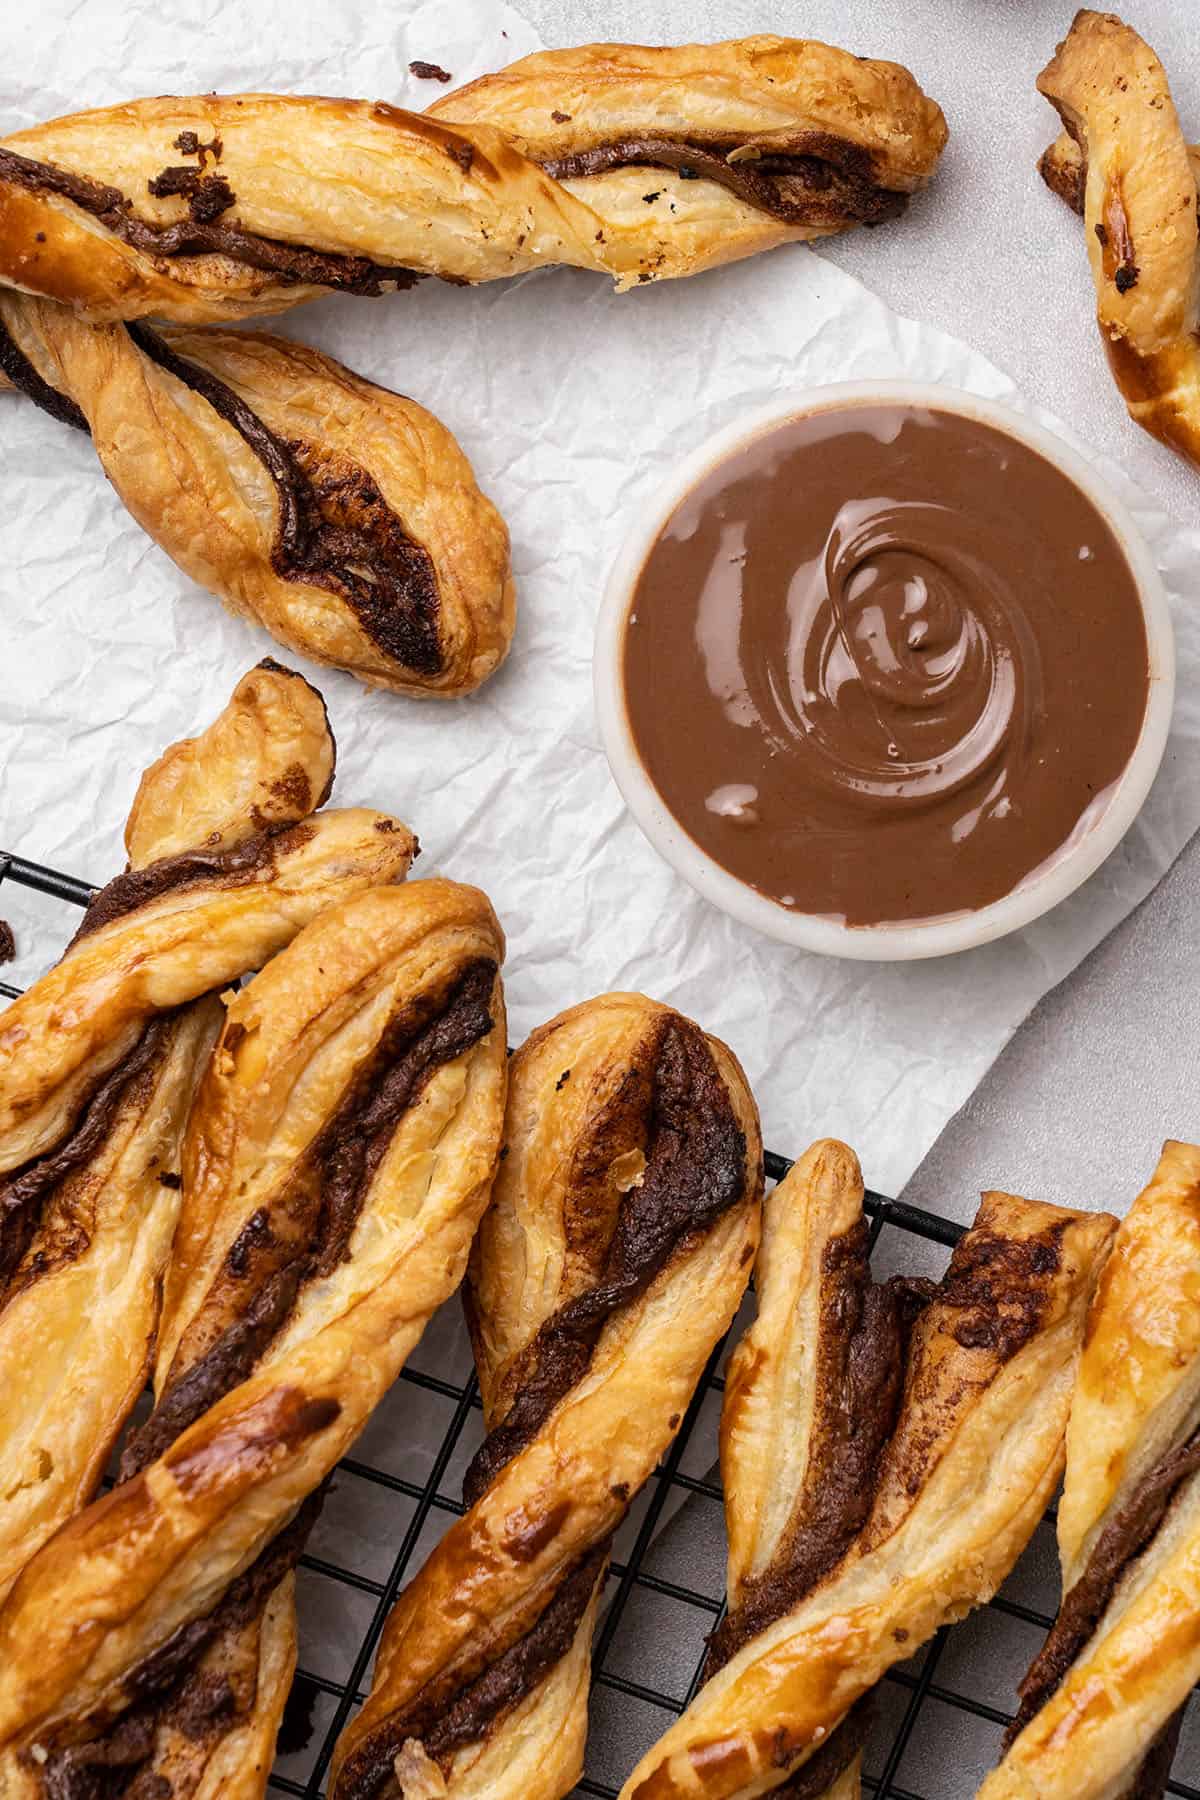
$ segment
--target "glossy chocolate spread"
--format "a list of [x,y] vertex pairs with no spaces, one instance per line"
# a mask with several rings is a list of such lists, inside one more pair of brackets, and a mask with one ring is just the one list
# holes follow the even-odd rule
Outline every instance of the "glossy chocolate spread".
[[652,548],[635,587],[622,657],[629,724],[643,765],[669,808],[699,846],[724,868],[784,907],[864,925],[974,911],[1010,892],[1096,822],[1139,737],[1148,697],[1148,648],[1135,580],[1114,534],[1089,498],[1036,452],[991,426],[951,413],[880,404],[819,411],[765,433],[718,465],[682,500]]
[[882,188],[872,179],[872,157],[864,148],[822,133],[803,133],[787,151],[756,151],[752,146],[634,136],[541,161],[546,173],[556,180],[578,179],[633,165],[672,169],[684,178],[715,181],[754,208],[791,226],[840,226],[849,221],[872,225],[898,215],[907,204],[907,195]]

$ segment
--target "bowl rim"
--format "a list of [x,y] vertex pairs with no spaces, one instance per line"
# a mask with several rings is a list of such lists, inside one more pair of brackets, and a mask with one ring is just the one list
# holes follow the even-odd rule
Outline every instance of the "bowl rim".
[[[1172,715],[1175,683],[1174,631],[1166,594],[1153,554],[1125,503],[1086,456],[1040,423],[1002,402],[947,384],[881,378],[798,389],[749,410],[708,436],[679,462],[636,511],[608,573],[595,629],[593,664],[594,703],[601,742],[617,787],[644,836],[675,872],[716,909],[774,939],[816,953],[866,961],[908,961],[956,953],[986,944],[1032,923],[1073,893],[1115,849],[1140,811],[1164,756]],[[1137,743],[1098,821],[1011,892],[973,912],[949,914],[922,921],[851,926],[829,916],[792,911],[757,891],[710,858],[671,813],[638,756],[626,708],[621,663],[626,620],[638,576],[652,545],[675,508],[701,479],[735,451],[792,419],[869,404],[895,404],[956,413],[1000,429],[1036,451],[1082,489],[1111,527],[1134,575],[1146,631],[1149,677],[1147,703]]]

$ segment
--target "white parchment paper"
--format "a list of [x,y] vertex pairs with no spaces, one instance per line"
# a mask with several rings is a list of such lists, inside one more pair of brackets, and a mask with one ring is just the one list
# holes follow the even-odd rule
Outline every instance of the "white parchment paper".
[[[1026,405],[1004,374],[961,342],[893,314],[850,277],[798,246],[692,280],[615,296],[601,279],[561,270],[469,291],[430,282],[386,301],[335,299],[289,314],[277,328],[320,344],[369,377],[414,395],[454,429],[511,527],[521,607],[517,640],[507,668],[473,699],[449,705],[405,701],[310,668],[326,695],[340,748],[336,802],[389,807],[415,826],[426,849],[417,871],[452,873],[488,889],[509,935],[507,980],[514,1040],[563,1006],[609,987],[639,987],[681,1006],[734,1045],[759,1095],[768,1144],[794,1150],[818,1133],[839,1133],[859,1148],[871,1184],[896,1192],[1028,1010],[1155,884],[1200,821],[1199,532],[1182,530],[1121,481],[1172,589],[1180,637],[1179,702],[1167,763],[1140,822],[1091,884],[1047,919],[1006,942],[939,963],[886,967],[820,960],[765,941],[708,908],[659,860],[626,814],[597,743],[590,690],[591,631],[605,573],[636,503],[707,432],[773,395],[835,380],[887,374],[939,380]],[[140,770],[168,741],[208,723],[242,672],[274,645],[187,581],[122,510],[85,441],[10,394],[0,396],[4,650],[0,671],[0,845],[100,882],[121,866],[119,831]],[[537,46],[529,27],[495,0],[445,0],[412,9],[376,0],[252,1],[181,10],[49,0],[4,27],[0,128],[141,93],[256,88],[366,94],[422,107],[446,90],[407,73],[410,59],[434,60],[463,81]],[[18,979],[29,980],[62,948],[65,915],[5,887],[5,907],[19,934]],[[874,234],[880,259],[903,221]]]

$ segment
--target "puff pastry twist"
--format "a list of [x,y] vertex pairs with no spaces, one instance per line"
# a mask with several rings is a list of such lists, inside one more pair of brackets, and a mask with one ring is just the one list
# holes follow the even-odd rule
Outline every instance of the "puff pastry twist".
[[512,638],[515,610],[507,531],[452,435],[425,408],[355,375],[332,359],[296,342],[261,335],[89,325],[72,309],[0,290],[0,368],[11,383],[53,415],[89,431],[105,472],[130,512],[179,567],[236,612],[264,626],[280,643],[318,662],[345,669],[369,684],[416,696],[454,697],[473,690],[501,664]]
[[991,1596],[1023,1547],[1055,1489],[1087,1305],[1115,1220],[988,1193],[940,1283],[873,1287],[867,1265],[860,1171],[847,1147],[827,1141],[814,1146],[767,1200],[758,1274],[760,1312],[732,1362],[722,1422],[722,1461],[729,1519],[731,1611],[713,1644],[714,1671],[686,1713],[645,1756],[622,1789],[622,1800],[745,1800],[769,1792],[796,1797],[855,1793],[863,1698],[893,1663],[912,1654],[935,1630]]
[[0,143],[0,282],[74,305],[94,321],[155,315],[187,323],[215,322],[280,310],[334,289],[372,295],[432,274],[457,282],[487,281],[558,262],[611,275],[619,286],[687,274],[791,240],[807,239],[890,216],[931,176],[947,136],[942,114],[906,70],[809,41],[762,36],[708,46],[660,48],[602,44],[531,56],[416,115],[380,102],[260,95],[152,99],[76,115],[13,134]]
[[330,1787],[337,1800],[403,1795],[404,1800],[560,1800],[582,1773],[592,1631],[613,1533],[674,1435],[706,1361],[743,1295],[758,1238],[761,1154],[756,1111],[742,1072],[728,1050],[678,1013],[637,995],[610,994],[565,1012],[533,1035],[512,1061],[505,1158],[471,1262],[468,1307],[488,1433],[464,1484],[469,1506],[401,1596],[384,1630],[371,1696],[336,1748]]
[[[332,868],[326,850],[302,870],[304,817],[328,792],[335,754],[320,695],[298,676],[271,665],[247,674],[218,720],[198,739],[175,745],[143,776],[125,834],[131,868],[94,898],[78,938],[60,964],[0,1016],[0,1386],[10,1398],[0,1430],[0,1597],[36,1548],[90,1496],[146,1376],[155,1334],[161,1285],[178,1213],[180,1141],[197,1071],[215,1036],[222,1011],[214,998],[195,1000],[277,949],[326,900],[373,880],[403,875],[411,858],[412,839],[390,820],[386,839],[362,818],[338,834],[345,856]],[[236,922],[223,911],[236,896]]]
[[1043,178],[1085,217],[1088,253],[1097,296],[1097,320],[1114,377],[1134,421],[1200,467],[1200,262],[1198,258],[1196,157],[1185,141],[1161,62],[1138,34],[1113,15],[1082,10],[1036,84],[1061,116],[1066,132],[1041,160]]
[[980,1800],[1158,1800],[1166,1786],[1185,1703],[1200,1670],[1200,1146],[1168,1141],[1153,1178],[1123,1222],[1094,1298],[1067,1437],[1066,1474],[1057,1520],[1064,1589],[1059,1617],[1021,1687],[1021,1708],[1006,1738],[1006,1757],[980,1788]]
[[442,880],[364,892],[326,910],[231,1001],[215,1052],[199,1088],[185,1140],[183,1206],[158,1339],[154,1412],[126,1445],[118,1486],[61,1530],[26,1568],[0,1614],[0,1795],[52,1800],[116,1779],[126,1796],[259,1796],[265,1789],[275,1732],[295,1661],[291,1571],[315,1511],[317,1491],[402,1366],[432,1312],[459,1282],[499,1155],[506,1076],[501,931],[483,894]]

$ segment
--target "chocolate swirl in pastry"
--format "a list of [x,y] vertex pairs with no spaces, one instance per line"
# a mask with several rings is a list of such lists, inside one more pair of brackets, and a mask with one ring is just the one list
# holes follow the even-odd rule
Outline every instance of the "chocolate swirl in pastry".
[[335,1751],[330,1792],[337,1800],[486,1794],[490,1800],[558,1800],[582,1773],[592,1630],[613,1533],[674,1435],[705,1363],[741,1300],[758,1238],[761,1156],[756,1112],[741,1070],[728,1050],[678,1013],[637,995],[612,994],[575,1007],[535,1033],[512,1061],[504,1160],[471,1262],[468,1308],[488,1434],[466,1477],[467,1514],[449,1532],[400,1598],[383,1632],[372,1693]]
[[933,1632],[991,1596],[1018,1556],[1055,1489],[1087,1305],[1116,1221],[994,1193],[986,1194],[941,1283],[901,1283],[879,1291],[867,1272],[858,1164],[844,1145],[818,1143],[767,1201],[759,1276],[762,1311],[733,1363],[722,1424],[722,1458],[730,1532],[731,1613],[713,1643],[713,1671],[689,1709],[642,1760],[622,1790],[622,1800],[743,1800],[772,1791],[791,1798],[855,1793],[865,1696],[892,1664],[912,1654]]
[[[381,837],[359,825],[345,842],[350,855],[336,873],[319,861],[286,900],[272,890],[277,868],[289,888],[306,826],[299,823],[327,792],[335,754],[320,695],[298,676],[271,664],[244,677],[221,716],[200,738],[174,746],[143,776],[125,834],[132,867],[96,895],[74,945],[59,965],[0,1017],[0,1385],[12,1397],[0,1434],[0,1596],[38,1546],[90,1496],[147,1372],[158,1316],[160,1291],[179,1208],[179,1145],[196,1073],[215,1036],[222,1010],[207,993],[271,954],[327,896],[406,870],[412,846],[401,826]],[[216,908],[232,882],[254,885],[234,933],[216,923]]]
[[515,612],[507,530],[450,433],[423,407],[356,376],[326,355],[292,341],[260,335],[89,325],[67,307],[0,290],[0,371],[49,413],[89,430],[105,472],[134,517],[186,573],[293,650],[379,686],[417,696],[454,697],[473,690],[501,664],[511,642]]
[[47,1800],[98,1792],[193,1797],[262,1795],[295,1656],[291,1571],[315,1512],[319,1488],[393,1381],[433,1311],[460,1281],[500,1150],[506,1073],[501,931],[483,894],[442,880],[362,893],[326,910],[231,1001],[215,1052],[199,1088],[185,1140],[183,1204],[156,1355],[154,1412],[127,1445],[118,1485],[54,1537],[26,1569],[0,1613],[0,1792],[9,1800]]
[[0,143],[0,282],[74,305],[93,321],[154,315],[196,324],[277,311],[336,287],[364,293],[408,284],[417,273],[476,283],[555,263],[608,273],[620,286],[688,274],[789,241],[808,239],[892,215],[932,175],[947,134],[942,114],[905,69],[809,41],[764,36],[707,46],[656,48],[601,44],[528,57],[415,115],[382,103],[261,95],[154,99],[68,117],[14,134]]
[[1136,32],[1112,15],[1083,10],[1038,80],[1038,88],[1058,110],[1073,151],[1060,138],[1039,164],[1045,180],[1085,217],[1088,253],[1097,297],[1097,320],[1112,372],[1134,421],[1200,467],[1200,267],[1198,251],[1196,158],[1184,139],[1161,62]]
[[1057,1518],[1064,1593],[1057,1621],[1021,1686],[1021,1706],[1006,1738],[1004,1759],[980,1789],[981,1800],[1110,1800],[1110,1796],[1155,1800],[1165,1791],[1183,1706],[1200,1673],[1200,1214],[1200,1146],[1168,1141],[1153,1178],[1124,1219],[1094,1298],[1067,1437],[1066,1474]]

